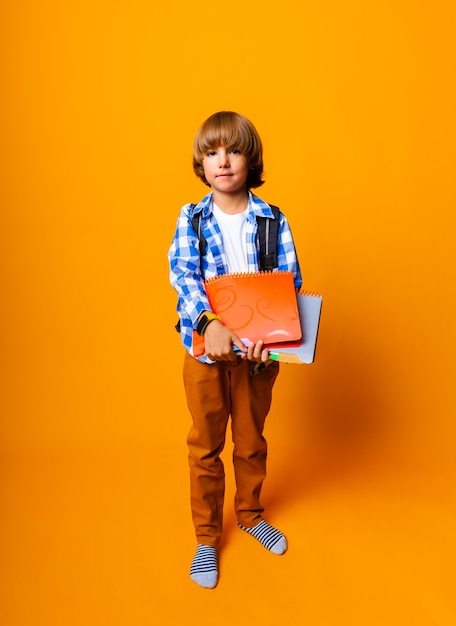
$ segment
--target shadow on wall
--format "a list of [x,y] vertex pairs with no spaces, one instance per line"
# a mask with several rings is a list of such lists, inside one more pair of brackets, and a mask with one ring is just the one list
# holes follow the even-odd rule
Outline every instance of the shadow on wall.
[[332,321],[333,327],[329,329],[327,323],[322,329],[315,363],[309,366],[284,365],[278,383],[281,402],[274,405],[271,419],[281,424],[274,426],[270,438],[272,452],[280,435],[285,449],[276,455],[277,465],[269,478],[272,494],[279,490],[281,502],[288,494],[294,498],[319,488],[324,484],[339,482],[346,474],[381,468],[390,448],[396,441],[397,427],[392,420],[397,409],[389,405],[394,394],[391,388],[395,386],[393,365],[388,360],[381,346],[357,334],[355,325],[339,327]]

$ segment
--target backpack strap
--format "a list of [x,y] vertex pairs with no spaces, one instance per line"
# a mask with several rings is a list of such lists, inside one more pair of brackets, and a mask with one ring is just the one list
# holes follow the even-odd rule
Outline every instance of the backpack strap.
[[200,256],[205,256],[207,249],[207,243],[205,238],[201,231],[201,218],[202,216],[200,211],[198,214],[192,216],[191,222],[193,229],[197,235],[199,242],[199,248]]
[[278,207],[271,205],[269,206],[273,212],[275,219],[269,218],[262,216],[257,216],[258,228],[258,235],[260,252],[259,265],[261,270],[266,271],[270,271],[278,267],[278,257],[277,253],[279,224],[280,216],[280,211]]
[[[277,250],[280,213],[279,208],[273,205],[269,205],[274,215],[275,219],[257,215],[259,248],[260,248],[259,264],[260,270],[266,271],[270,271],[278,267],[278,259]],[[195,215],[191,218],[192,227],[198,238],[200,256],[205,256],[207,249],[207,242],[201,230],[201,212]]]

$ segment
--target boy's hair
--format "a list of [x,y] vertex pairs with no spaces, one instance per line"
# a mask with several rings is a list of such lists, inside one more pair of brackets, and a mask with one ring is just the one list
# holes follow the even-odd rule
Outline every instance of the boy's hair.
[[205,177],[202,162],[208,150],[222,146],[229,150],[235,149],[246,155],[249,169],[247,180],[247,189],[260,187],[264,183],[262,179],[263,171],[263,153],[261,139],[254,125],[245,117],[237,113],[229,111],[222,111],[213,114],[204,122],[198,130],[193,143],[193,167],[196,174],[206,185],[210,186]]

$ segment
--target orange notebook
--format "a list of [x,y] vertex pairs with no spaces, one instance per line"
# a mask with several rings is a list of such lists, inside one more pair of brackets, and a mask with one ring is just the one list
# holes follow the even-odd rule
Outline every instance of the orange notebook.
[[[287,271],[263,272],[239,274],[227,274],[208,279],[205,283],[206,291],[213,311],[219,315],[222,322],[240,337],[247,344],[263,340],[266,346],[301,341],[302,335],[296,292],[292,273]],[[204,339],[193,332],[193,352],[196,357],[204,353]]]

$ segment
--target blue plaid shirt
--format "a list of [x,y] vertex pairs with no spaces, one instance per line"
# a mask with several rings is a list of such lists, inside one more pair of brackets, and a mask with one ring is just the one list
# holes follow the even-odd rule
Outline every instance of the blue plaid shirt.
[[[221,232],[212,210],[212,191],[197,204],[187,204],[182,207],[177,223],[176,231],[168,253],[170,265],[170,281],[178,295],[177,311],[179,316],[181,340],[185,348],[192,354],[192,341],[193,331],[196,327],[198,318],[203,311],[212,310],[204,287],[204,281],[214,276],[228,273],[227,265]],[[249,191],[248,212],[246,218],[246,235],[248,272],[257,272],[259,268],[259,245],[257,241],[257,215],[274,218],[273,213],[268,204]],[[281,214],[280,219],[277,250],[278,258],[278,270],[293,272],[295,287],[299,289],[302,283],[300,268],[290,228],[285,216]],[[201,229],[207,242],[207,254],[200,258],[198,238],[191,224],[192,216],[202,212]],[[198,360],[208,363],[214,362],[202,355]]]

